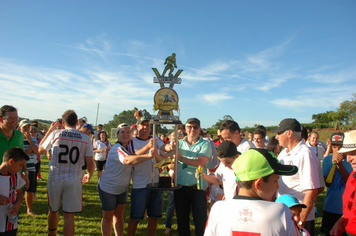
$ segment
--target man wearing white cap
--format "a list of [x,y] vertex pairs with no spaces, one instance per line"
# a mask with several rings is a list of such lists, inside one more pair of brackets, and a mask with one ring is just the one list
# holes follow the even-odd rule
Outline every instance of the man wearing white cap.
[[341,153],[345,153],[347,156],[347,161],[350,162],[353,170],[350,175],[348,179],[346,184],[346,188],[343,195],[343,215],[336,223],[331,231],[330,230],[330,235],[341,235],[345,230],[349,236],[352,236],[356,235],[356,201],[355,197],[356,193],[356,130],[352,130],[354,131],[349,131],[345,133],[345,138],[343,143],[343,147],[337,152]]

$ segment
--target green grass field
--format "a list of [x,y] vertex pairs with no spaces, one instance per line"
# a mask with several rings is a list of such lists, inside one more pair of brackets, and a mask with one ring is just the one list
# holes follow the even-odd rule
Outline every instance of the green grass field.
[[[97,182],[98,180],[95,173],[93,178],[90,183],[84,185],[83,188],[84,203],[83,212],[75,215],[76,235],[101,235],[100,227],[101,217],[100,200],[96,188]],[[33,211],[38,215],[34,217],[30,217],[26,213],[25,201],[21,207],[19,217],[19,224],[18,235],[22,236],[29,235],[47,235],[47,215],[48,211],[46,185],[46,181],[38,181],[37,195],[38,199],[33,202]],[[158,225],[156,235],[164,235],[163,233],[165,229],[165,212],[163,212],[163,216]],[[42,178],[47,180],[48,166],[48,161],[42,158],[41,167]],[[138,226],[137,235],[146,235],[147,219],[144,219]],[[127,232],[127,225],[129,221],[130,201],[129,197],[125,210],[125,235]],[[322,213],[323,203],[325,195],[325,191],[318,196],[317,207],[321,215]],[[320,131],[321,141],[325,141],[333,131]],[[320,215],[316,217],[316,235],[320,235],[319,230],[321,223],[321,217]],[[60,213],[58,231],[58,235],[62,235],[63,219],[61,212]],[[171,235],[178,235],[177,231],[177,226],[175,217],[174,215]],[[195,235],[193,223],[191,225],[192,235]],[[166,194],[164,203],[166,205]]]
[[[83,185],[83,194],[84,198],[83,202],[85,205],[83,208],[83,212],[75,215],[76,235],[101,235],[100,225],[101,219],[101,215],[100,200],[96,188],[98,179],[95,173],[93,178],[90,183]],[[37,195],[38,199],[33,201],[33,211],[38,215],[34,217],[31,217],[26,214],[26,207],[24,201],[21,207],[19,217],[19,222],[18,235],[22,236],[29,235],[47,235],[47,215],[48,211],[46,183],[45,181],[38,181]],[[136,234],[139,235],[146,235],[147,219],[143,219],[139,225]],[[163,233],[165,229],[165,212],[163,212],[163,216],[158,225],[156,235],[164,235]],[[47,180],[48,166],[48,162],[46,159],[42,159],[41,166],[42,170],[41,171],[43,179]],[[125,210],[125,235],[127,232],[127,225],[129,221],[130,203],[130,195]],[[58,231],[58,235],[62,235],[63,219],[61,211],[60,213]],[[176,221],[174,216],[171,235],[178,235],[176,232],[177,226]],[[166,194],[165,196],[165,205],[166,203]]]

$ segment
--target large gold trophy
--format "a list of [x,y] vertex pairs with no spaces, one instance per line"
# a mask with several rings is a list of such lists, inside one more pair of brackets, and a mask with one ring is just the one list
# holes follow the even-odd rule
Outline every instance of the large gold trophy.
[[[158,112],[153,115],[151,121],[150,119],[150,124],[153,124],[153,138],[156,134],[156,124],[168,124],[175,125],[175,143],[177,144],[174,156],[178,156],[178,149],[179,145],[178,138],[178,125],[182,123],[179,118],[179,104],[178,106],[179,98],[177,92],[173,88],[174,84],[181,84],[182,79],[177,77],[182,73],[183,70],[178,70],[174,76],[173,74],[174,68],[177,68],[176,61],[176,55],[174,52],[171,56],[167,57],[164,63],[166,65],[161,76],[156,68],[152,68],[156,76],[152,82],[160,84],[160,89],[155,93],[154,98],[154,112]],[[169,190],[180,188],[177,184],[177,159],[168,158],[157,164],[153,163],[152,168],[152,183],[146,187],[164,190]],[[154,183],[155,173],[155,168],[161,168],[166,166],[173,161],[174,159],[174,180],[172,184],[163,184],[163,182],[167,182],[168,178],[170,182],[170,178],[164,170],[162,175],[161,172],[159,183]],[[164,76],[168,70],[169,70],[168,76]],[[155,144],[156,146],[155,140],[152,141],[155,148]],[[165,87],[165,84],[169,84],[169,87]]]

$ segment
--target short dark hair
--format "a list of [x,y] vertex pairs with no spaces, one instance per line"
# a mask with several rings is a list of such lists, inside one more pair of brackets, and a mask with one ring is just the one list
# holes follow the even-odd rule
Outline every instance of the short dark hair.
[[304,128],[306,129],[308,133],[312,132],[312,128],[313,127],[307,126]]
[[103,125],[102,124],[98,124],[98,127],[103,127]]
[[[239,188],[250,189],[252,188],[252,185],[255,180],[252,180],[248,181],[238,181],[238,186]],[[264,177],[262,177],[262,178],[264,182],[268,182],[269,181],[269,177],[273,174],[269,174],[271,175],[268,175]]]
[[307,140],[308,140],[308,132],[306,128],[304,126],[301,131],[301,138]]
[[20,161],[24,160],[28,161],[29,159],[29,158],[26,154],[22,149],[18,147],[14,147],[7,150],[4,154],[3,158],[3,162],[6,162],[12,159],[15,161]]
[[265,132],[266,133],[267,132],[265,126],[261,125],[259,125],[255,128],[256,132],[257,130],[261,130]]
[[77,120],[78,119],[77,115],[74,110],[68,110],[64,112],[62,116],[62,120],[63,120],[65,124],[71,127],[76,126]]
[[81,117],[78,121],[85,124],[87,122],[82,118]]
[[18,110],[14,107],[10,105],[5,105],[1,107],[0,110],[0,117],[3,117],[4,116],[6,112],[11,112],[16,111]]
[[274,152],[274,151],[276,147],[279,143],[279,142],[276,138],[276,136],[274,136],[270,138],[266,148],[268,150]]
[[267,136],[266,135],[266,134],[263,130],[259,129],[256,129],[254,133],[255,134],[259,134],[263,137]]
[[220,131],[222,131],[226,129],[227,129],[231,132],[234,133],[235,131],[239,131],[241,130],[237,122],[230,120],[226,120],[221,124],[220,129]]

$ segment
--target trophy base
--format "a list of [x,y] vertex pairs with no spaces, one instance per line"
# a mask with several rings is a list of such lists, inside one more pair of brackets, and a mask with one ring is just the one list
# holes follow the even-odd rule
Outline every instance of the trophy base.
[[154,185],[150,184],[147,184],[147,188],[155,190],[163,190],[161,191],[170,190],[174,190],[179,189],[182,187],[179,185],[171,187],[159,187],[159,183],[154,183]]
[[171,177],[169,176],[167,177],[163,176],[161,177],[160,175],[159,180],[159,182],[158,186],[161,187],[171,187],[172,185],[171,181]]

